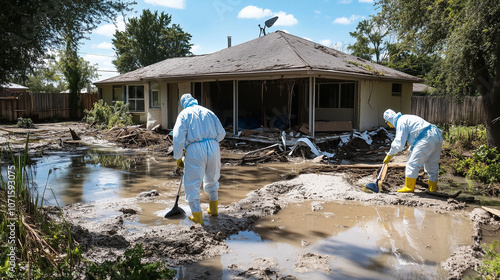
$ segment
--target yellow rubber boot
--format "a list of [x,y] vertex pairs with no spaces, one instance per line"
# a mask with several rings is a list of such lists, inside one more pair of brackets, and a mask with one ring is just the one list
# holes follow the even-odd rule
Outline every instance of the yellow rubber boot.
[[416,183],[416,178],[411,178],[405,177],[405,186],[397,191],[400,192],[405,193],[414,192],[414,188]]
[[203,224],[202,214],[201,210],[200,212],[194,212],[193,211],[192,216],[189,217],[189,219],[196,223]]
[[428,183],[429,191],[432,192],[436,192],[437,190],[437,181],[435,182],[429,181]]
[[209,201],[209,208],[207,210],[208,214],[212,215],[213,216],[218,216],[218,200],[214,201]]

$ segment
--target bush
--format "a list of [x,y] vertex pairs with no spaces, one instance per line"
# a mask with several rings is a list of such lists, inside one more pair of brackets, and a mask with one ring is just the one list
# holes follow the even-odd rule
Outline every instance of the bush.
[[133,124],[132,117],[128,110],[128,104],[126,104],[122,101],[116,101],[115,106],[110,106],[101,99],[98,102],[94,103],[93,109],[89,111],[85,109],[85,116],[83,119],[83,121],[96,126],[100,128],[108,129],[116,125],[124,126]]
[[485,252],[486,252],[484,256],[483,261],[478,270],[480,276],[475,279],[499,279],[500,275],[500,254],[495,252],[495,249],[499,242],[498,240],[494,240],[489,246],[489,248],[485,248]]
[[474,153],[472,157],[466,157],[456,154],[458,158],[454,166],[454,174],[467,177],[487,184],[500,182],[500,155],[495,148],[491,148],[485,145],[481,145]]
[[160,262],[143,264],[141,261],[143,251],[141,244],[136,244],[133,249],[127,249],[124,254],[124,260],[119,256],[115,262],[107,261],[101,264],[92,263],[86,270],[86,279],[90,279],[94,280],[107,279],[114,280],[131,279],[173,279],[176,274],[176,270],[165,268]]
[[34,128],[34,124],[31,118],[25,118],[19,117],[17,121],[17,126],[21,128]]

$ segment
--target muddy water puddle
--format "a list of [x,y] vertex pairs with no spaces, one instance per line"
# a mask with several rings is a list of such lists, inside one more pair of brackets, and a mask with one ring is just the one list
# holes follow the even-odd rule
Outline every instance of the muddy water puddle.
[[[122,214],[116,209],[110,209],[110,203],[115,205],[124,199],[137,197],[140,193],[155,190],[159,193],[159,203],[135,203],[140,211],[138,216],[133,218],[131,224],[140,225],[157,225],[170,222],[162,217],[173,207],[180,181],[180,176],[174,172],[176,168],[175,160],[162,154],[132,151],[113,148],[98,147],[81,149],[70,154],[66,153],[52,153],[37,159],[31,170],[39,193],[45,196],[45,205],[62,205],[78,203],[84,204],[95,203],[101,207],[96,207],[93,219],[101,219]],[[258,166],[236,166],[228,164],[222,166],[219,195],[219,203],[223,205],[241,200],[250,192],[273,182],[281,180],[288,174],[297,172],[312,164],[306,161],[300,160],[286,164],[269,164]],[[184,189],[182,188],[178,205],[189,214],[189,208],[184,199]],[[208,203],[208,195],[201,191],[201,203]],[[170,220],[175,223],[180,221]]]
[[[463,213],[436,213],[432,210],[415,208],[387,206],[368,206],[361,204],[312,201],[289,205],[276,215],[265,217],[258,222],[253,230],[241,232],[227,239],[229,252],[215,258],[179,268],[178,279],[192,279],[192,275],[209,275],[208,279],[233,279],[240,273],[253,267],[280,268],[275,273],[282,275],[292,275],[300,279],[402,279],[447,279],[448,273],[439,266],[457,247],[472,244],[472,223]],[[94,221],[123,215],[119,210],[121,201],[138,196],[141,192],[155,190],[160,194],[156,203],[133,202],[133,206],[140,211],[123,222],[132,232],[134,227],[156,226],[176,223],[192,225],[186,217],[176,220],[163,219],[163,215],[172,208],[181,178],[173,172],[176,167],[174,158],[157,153],[145,153],[106,148],[86,148],[73,153],[53,153],[37,160],[33,171],[40,194],[44,191],[47,204],[96,203],[88,219]],[[223,165],[220,180],[219,203],[225,205],[244,199],[248,193],[314,164],[309,161],[300,160],[295,162],[252,166]],[[178,204],[189,214],[189,208],[184,200],[183,191]],[[201,203],[206,205],[209,197],[202,191]]]
[[189,279],[188,275],[203,273],[211,275],[211,279],[232,279],[242,271],[246,271],[250,268],[281,268],[277,273],[283,276],[292,275],[301,279],[447,279],[449,273],[440,267],[441,262],[445,261],[457,247],[472,244],[472,223],[463,213],[436,213],[432,210],[406,207],[382,206],[368,206],[356,203],[333,203],[306,202],[290,206],[281,210],[278,214],[264,218],[257,223],[254,231],[241,232],[228,239],[229,253],[191,266],[184,267],[180,270],[179,279]]

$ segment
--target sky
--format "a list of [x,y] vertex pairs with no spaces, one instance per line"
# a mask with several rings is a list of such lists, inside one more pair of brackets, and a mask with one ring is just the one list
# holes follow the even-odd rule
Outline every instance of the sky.
[[127,14],[124,19],[121,15],[115,23],[104,23],[88,35],[89,39],[80,42],[79,55],[92,64],[97,66],[99,77],[96,81],[119,75],[111,61],[115,58],[112,41],[116,29],[121,31],[125,30],[125,22],[132,17],[140,17],[144,9],[166,13],[172,16],[171,24],[179,24],[183,31],[193,35],[190,42],[192,45],[191,52],[196,55],[212,53],[226,48],[228,44],[228,36],[231,36],[231,42],[233,46],[258,38],[260,33],[259,24],[264,28],[264,21],[278,15],[278,19],[272,27],[266,27],[266,34],[279,30],[346,52],[348,44],[352,44],[356,41],[348,33],[354,31],[359,21],[367,19],[378,12],[374,5],[374,0],[308,0],[254,0],[250,1],[240,0],[135,0],[136,4],[132,6],[133,10]]

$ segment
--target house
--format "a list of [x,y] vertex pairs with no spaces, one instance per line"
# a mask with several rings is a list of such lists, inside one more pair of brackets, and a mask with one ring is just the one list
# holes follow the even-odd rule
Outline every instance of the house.
[[19,93],[26,93],[29,88],[18,84],[12,83],[8,83],[6,84],[0,85],[0,92]]
[[95,83],[99,90],[99,95],[106,103],[122,100],[128,102],[135,121],[148,123],[149,128],[161,123],[162,129],[171,129],[180,110],[179,99],[182,94],[189,92],[203,105],[213,110],[226,128],[236,134],[243,129],[251,129],[259,127],[285,129],[307,125],[309,133],[313,138],[316,132],[351,129],[368,130],[384,124],[383,113],[388,107],[409,114],[411,110],[412,83],[422,81],[416,77],[400,72],[281,31],[276,31],[265,36],[206,55],[173,58]]
[[422,83],[414,83],[413,86],[413,96],[424,96],[435,91],[436,90],[435,88]]

